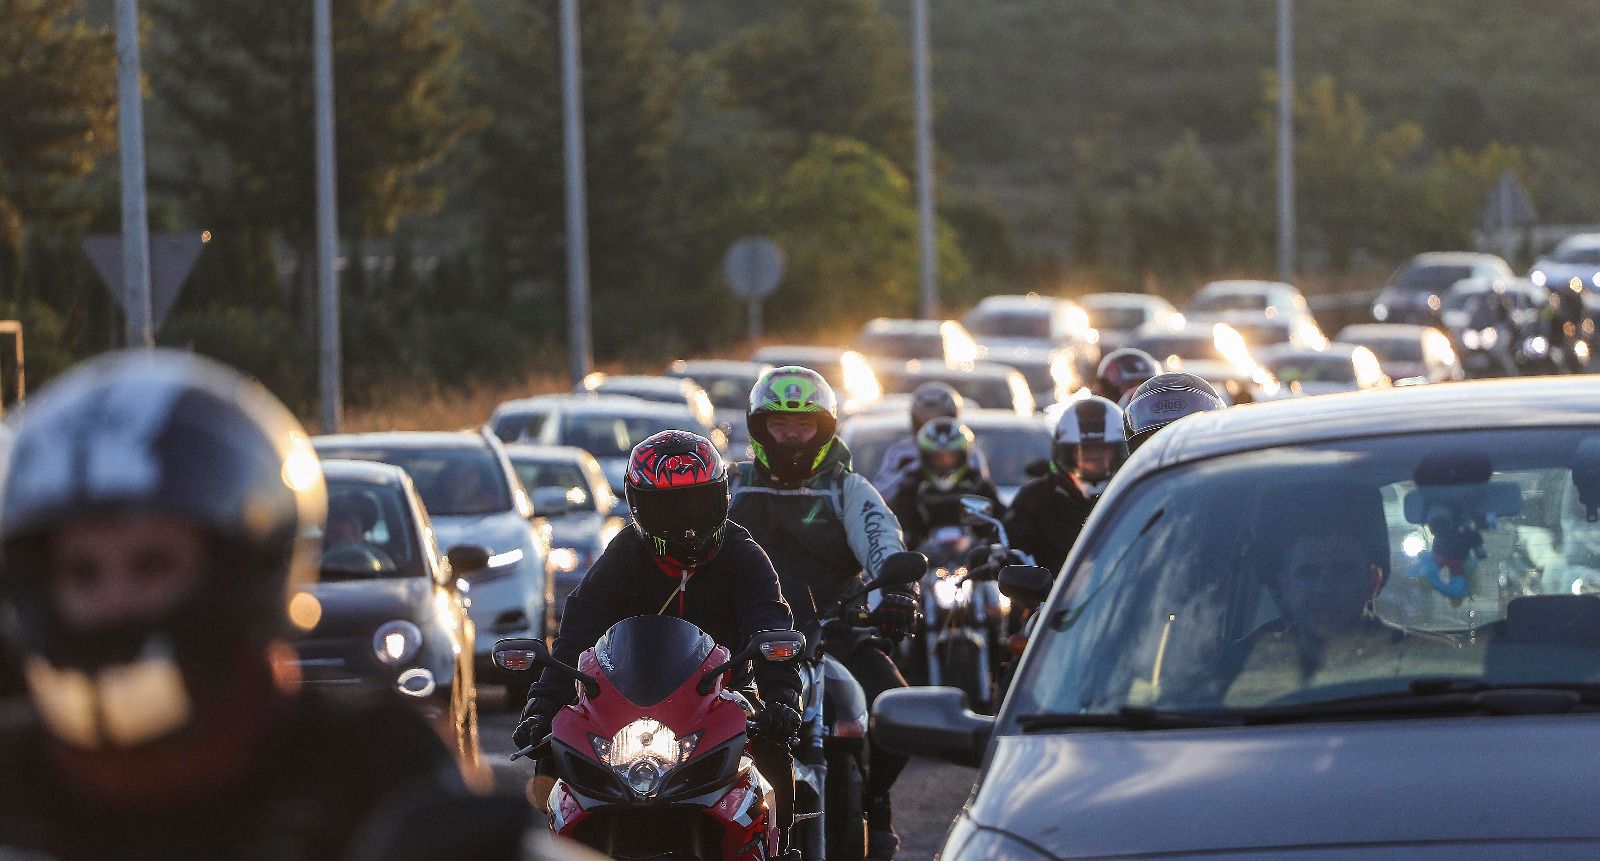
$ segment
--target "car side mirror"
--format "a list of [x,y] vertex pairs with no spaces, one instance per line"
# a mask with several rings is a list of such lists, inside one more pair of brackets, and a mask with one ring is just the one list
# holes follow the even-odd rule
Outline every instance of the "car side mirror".
[[866,585],[865,591],[869,591],[887,586],[903,586],[918,582],[926,575],[929,563],[926,556],[916,551],[900,551],[889,556],[880,564],[877,576]]
[[877,738],[889,748],[911,756],[926,756],[968,766],[979,766],[995,725],[994,717],[975,714],[968,706],[966,694],[956,687],[908,687],[885,691],[875,701],[872,708],[872,725]]
[[454,573],[460,575],[477,572],[488,568],[491,554],[490,549],[481,545],[467,544],[452,546],[446,554]]
[[1046,600],[1053,585],[1053,578],[1049,570],[1040,566],[1026,565],[1006,565],[1000,569],[998,580],[999,591],[1005,596],[1029,609],[1036,609]]

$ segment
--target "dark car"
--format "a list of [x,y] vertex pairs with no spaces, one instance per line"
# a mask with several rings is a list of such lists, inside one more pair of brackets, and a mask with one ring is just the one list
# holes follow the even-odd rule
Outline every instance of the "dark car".
[[1427,325],[1437,325],[1444,296],[1455,283],[1466,278],[1509,279],[1515,277],[1505,260],[1495,255],[1471,252],[1431,252],[1418,255],[1395,271],[1385,287],[1381,290],[1372,307],[1373,319],[1378,322],[1409,323]]
[[480,679],[501,677],[492,660],[493,644],[501,637],[546,637],[554,634],[547,568],[549,533],[532,522],[535,512],[498,439],[485,432],[390,432],[314,437],[312,443],[322,458],[374,461],[402,467],[414,481],[428,511],[437,540],[449,552],[459,545],[485,547],[490,554],[487,567],[462,574],[471,587],[470,613],[478,633],[473,649]]
[[[873,723],[885,744],[982,764],[978,788],[947,839],[943,859],[1152,858],[1591,858],[1600,852],[1600,826],[1591,810],[1592,752],[1600,738],[1600,597],[1592,584],[1593,544],[1569,528],[1600,519],[1600,404],[1589,381],[1558,377],[1401,388],[1282,401],[1185,417],[1162,429],[1137,450],[1110,484],[1045,601],[1007,700],[994,718],[974,715],[954,688],[887,692],[875,702]],[[1049,572],[1018,568],[1030,583],[1049,583]]]
[[553,582],[554,613],[558,622],[561,617],[567,596],[587,572],[590,566],[626,522],[618,515],[623,508],[613,493],[599,464],[592,455],[577,447],[513,444],[506,447],[507,455],[533,501],[535,512],[550,525],[550,571]]
[[[300,628],[293,643],[303,684],[349,695],[395,698],[417,707],[454,746],[464,764],[476,765],[478,753],[478,723],[472,650],[475,633],[466,607],[464,578],[472,571],[456,571],[439,550],[425,507],[409,476],[399,467],[380,463],[328,460],[322,462],[329,496],[319,582],[291,600],[290,615]],[[457,550],[455,559],[464,568],[482,562],[483,549]]]

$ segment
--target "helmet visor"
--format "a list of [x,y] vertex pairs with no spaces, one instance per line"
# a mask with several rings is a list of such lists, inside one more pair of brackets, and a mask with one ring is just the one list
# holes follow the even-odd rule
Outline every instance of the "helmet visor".
[[647,535],[669,542],[694,542],[712,535],[726,521],[729,504],[727,482],[723,480],[689,487],[662,489],[629,488],[634,519]]
[[1096,442],[1086,442],[1076,445],[1076,472],[1084,480],[1092,483],[1103,481],[1111,477],[1126,458],[1126,446],[1118,443]]

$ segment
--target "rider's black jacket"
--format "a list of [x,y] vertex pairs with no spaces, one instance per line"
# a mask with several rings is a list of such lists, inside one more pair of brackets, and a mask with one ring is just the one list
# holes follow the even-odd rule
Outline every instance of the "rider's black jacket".
[[[568,598],[551,656],[571,666],[615,623],[634,616],[663,614],[678,616],[698,626],[720,644],[737,652],[752,635],[763,631],[792,629],[793,617],[781,594],[778,577],[769,558],[742,527],[729,521],[722,545],[714,557],[684,578],[682,572],[669,573],[662,568],[633,528],[619,532]],[[791,663],[755,662],[757,684],[764,696],[781,687],[798,696],[801,686],[798,668]],[[564,703],[575,702],[576,690],[570,678],[548,669],[529,689],[529,697]]]
[[108,859],[345,859],[363,828],[387,819],[390,806],[423,796],[468,798],[459,769],[438,736],[420,717],[398,707],[348,708],[303,696],[275,704],[257,751],[249,757],[238,776],[174,802],[147,807],[87,795],[67,777],[71,760],[21,706],[0,735],[0,857],[11,857],[9,850],[25,850],[20,857],[96,861]]
[[990,479],[969,471],[952,488],[940,488],[927,479],[903,482],[889,504],[896,515],[904,531],[907,547],[920,547],[935,528],[962,524],[960,498],[965,495],[983,496],[993,502],[993,514],[999,518],[1006,508],[1000,500],[996,486]]
[[1058,573],[1095,505],[1070,481],[1061,481],[1051,474],[1029,480],[1020,488],[1004,521],[1013,548],[1032,555],[1038,565]]

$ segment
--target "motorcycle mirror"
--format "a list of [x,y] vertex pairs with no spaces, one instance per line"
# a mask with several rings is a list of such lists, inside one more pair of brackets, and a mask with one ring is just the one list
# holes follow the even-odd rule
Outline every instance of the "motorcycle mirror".
[[998,579],[998,588],[1003,595],[1030,609],[1036,609],[1046,600],[1053,585],[1053,578],[1049,570],[1039,566],[1027,565],[1008,565],[1001,568]]
[[961,518],[963,523],[969,525],[984,525],[992,518],[993,506],[992,502],[987,498],[972,494],[965,494],[960,499],[962,513]]
[[879,567],[878,575],[867,584],[864,591],[869,591],[886,586],[900,586],[918,582],[926,575],[928,567],[928,558],[922,554],[914,551],[901,551],[887,557]]
[[451,547],[446,554],[453,572],[457,574],[466,574],[488,569],[491,556],[489,548],[480,545],[470,544],[462,544]]
[[546,662],[549,658],[548,650],[542,640],[527,638],[506,638],[497,641],[493,651],[493,659],[496,666],[509,671],[526,671]]

